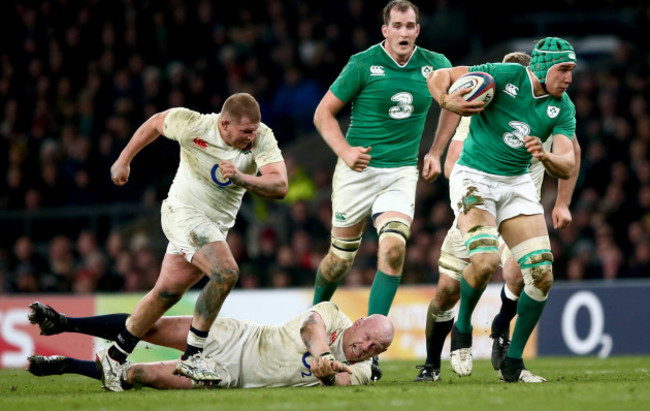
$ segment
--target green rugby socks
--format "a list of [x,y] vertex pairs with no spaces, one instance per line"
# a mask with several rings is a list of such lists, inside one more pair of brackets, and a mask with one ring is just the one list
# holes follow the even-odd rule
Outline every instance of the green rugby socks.
[[471,333],[472,331],[471,318],[474,310],[486,287],[477,290],[467,283],[464,277],[461,277],[460,286],[460,303],[459,310],[456,322],[456,328],[463,333]]
[[401,280],[401,276],[391,276],[386,274],[379,270],[378,269],[370,291],[368,306],[368,315],[377,314],[382,314],[387,316]]
[[512,338],[511,344],[507,356],[514,358],[522,358],[523,354],[524,348],[542,313],[547,300],[541,301],[537,301],[528,296],[524,288],[521,294],[518,302],[517,311],[518,316]]
[[331,282],[324,278],[321,272],[321,267],[319,266],[316,274],[314,295],[313,302],[314,305],[324,301],[329,301],[336,290],[341,281],[341,279],[335,282]]

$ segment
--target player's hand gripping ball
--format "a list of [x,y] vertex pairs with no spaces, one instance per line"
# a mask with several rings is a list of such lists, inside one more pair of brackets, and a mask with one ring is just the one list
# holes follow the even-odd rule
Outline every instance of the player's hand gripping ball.
[[492,100],[494,96],[496,88],[495,80],[490,74],[483,72],[470,72],[458,78],[450,87],[447,94],[451,94],[460,89],[471,88],[471,91],[462,95],[462,98],[467,101],[474,101],[483,102],[486,107]]

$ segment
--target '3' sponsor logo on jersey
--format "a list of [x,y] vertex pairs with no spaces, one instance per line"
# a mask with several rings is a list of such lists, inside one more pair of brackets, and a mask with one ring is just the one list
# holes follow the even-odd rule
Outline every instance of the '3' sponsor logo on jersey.
[[513,129],[513,131],[504,133],[503,138],[504,142],[509,146],[513,148],[519,148],[524,146],[524,137],[530,134],[530,127],[525,123],[518,121],[512,121],[508,123]]
[[397,105],[390,107],[389,112],[390,117],[398,120],[405,119],[411,116],[414,110],[413,101],[413,97],[411,93],[407,92],[400,92],[395,94],[391,97],[391,101],[399,103]]

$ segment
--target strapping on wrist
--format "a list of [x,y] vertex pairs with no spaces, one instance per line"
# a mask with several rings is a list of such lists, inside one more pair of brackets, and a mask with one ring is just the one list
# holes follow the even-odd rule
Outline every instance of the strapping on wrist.
[[448,94],[443,92],[440,97],[440,107],[444,109],[445,107],[446,109],[445,104],[446,104],[445,100],[448,95]]

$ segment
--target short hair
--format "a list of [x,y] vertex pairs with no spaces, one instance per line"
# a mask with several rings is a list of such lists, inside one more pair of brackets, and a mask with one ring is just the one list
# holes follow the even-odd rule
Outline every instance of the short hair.
[[531,58],[529,54],[520,51],[517,51],[506,54],[504,57],[503,60],[504,63],[517,63],[525,67],[529,66]]
[[390,21],[390,13],[393,8],[397,8],[398,11],[402,12],[406,12],[410,7],[415,13],[416,19],[416,23],[419,23],[419,10],[417,6],[411,2],[407,0],[391,0],[384,8],[383,13],[383,17],[384,25],[389,25]]
[[256,123],[261,122],[261,113],[259,105],[255,98],[251,95],[247,93],[238,93],[232,95],[226,99],[223,105],[221,113],[230,120],[236,123],[240,121],[243,117],[247,117],[251,122]]

